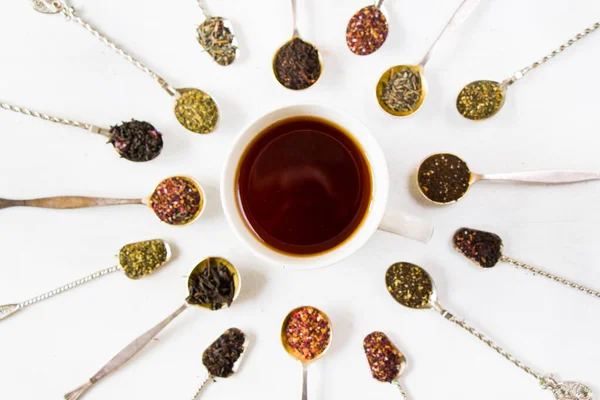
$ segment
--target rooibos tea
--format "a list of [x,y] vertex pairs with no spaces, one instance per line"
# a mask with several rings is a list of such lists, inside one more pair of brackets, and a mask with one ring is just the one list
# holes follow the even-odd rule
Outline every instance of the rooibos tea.
[[307,255],[321,253],[334,248],[348,239],[360,225],[366,215],[372,196],[372,184],[370,166],[360,146],[340,127],[326,120],[313,117],[295,117],[280,121],[265,129],[249,146],[241,159],[237,176],[237,190],[239,207],[250,229],[268,246],[284,253]]

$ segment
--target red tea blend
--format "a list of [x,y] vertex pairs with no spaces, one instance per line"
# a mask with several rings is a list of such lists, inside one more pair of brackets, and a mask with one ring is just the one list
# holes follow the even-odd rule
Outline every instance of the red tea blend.
[[184,225],[194,220],[201,211],[203,206],[203,199],[198,186],[194,181],[189,178],[179,176],[168,178],[162,181],[157,187],[150,198],[150,205],[153,210],[160,220],[171,225]]
[[331,338],[331,327],[328,319],[322,312],[312,307],[302,307],[294,312],[287,321],[284,329],[286,342],[298,357],[304,361],[310,361],[319,357],[329,346]]
[[373,332],[364,339],[363,346],[374,379],[382,382],[386,382],[390,383],[398,377],[402,370],[404,356],[395,347],[387,336],[381,332]]
[[483,268],[492,268],[499,262],[502,257],[502,250],[503,244],[501,239],[498,235],[488,232],[467,228],[461,228],[453,235],[453,245],[456,251],[457,251],[478,265]]
[[346,37],[346,41],[349,48],[352,52],[358,55],[368,55],[373,53],[379,49],[384,43],[387,38],[389,30],[388,22],[385,16],[381,10],[375,6],[368,6],[358,11],[350,20],[347,28]]

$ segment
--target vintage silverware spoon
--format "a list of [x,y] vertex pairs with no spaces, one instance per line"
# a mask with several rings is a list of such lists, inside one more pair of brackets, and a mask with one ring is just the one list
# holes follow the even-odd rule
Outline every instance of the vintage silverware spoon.
[[[240,292],[241,286],[241,279],[239,273],[235,267],[225,259],[217,257],[212,257],[204,260],[197,265],[191,273],[188,282],[190,294],[185,303],[161,322],[140,336],[122,350],[104,366],[91,378],[81,386],[64,396],[64,400],[77,400],[97,382],[118,369],[137,354],[146,346],[169,324],[178,316],[192,305],[211,310],[218,310],[229,307],[237,298]],[[197,289],[195,280],[206,268],[216,268],[223,265],[228,270],[232,277],[233,281],[233,292],[230,302],[218,303],[201,303],[195,296]],[[219,282],[213,282],[216,288]]]
[[151,208],[155,214],[161,221],[171,225],[181,226],[191,224],[201,216],[205,207],[205,193],[200,184],[192,178],[184,176],[174,176],[165,179],[159,183],[152,194],[148,197],[140,199],[126,199],[71,196],[63,196],[22,200],[6,199],[0,198],[0,210],[12,207],[29,207],[55,209],[72,209],[105,206],[141,204]]
[[418,65],[399,65],[389,68],[381,77],[376,87],[376,96],[379,104],[382,109],[392,116],[401,117],[407,116],[416,112],[422,106],[427,94],[427,83],[424,76],[424,70],[425,66],[431,57],[437,45],[446,33],[455,29],[468,17],[480,2],[480,0],[463,0],[462,2],[440,34]]
[[197,0],[198,5],[206,19],[197,27],[197,40],[202,47],[216,63],[222,66],[228,66],[234,62],[238,53],[238,45],[232,25],[230,21],[222,17],[214,16],[209,13],[205,5],[203,0]]
[[168,262],[171,257],[171,253],[170,246],[165,242],[159,239],[129,244],[120,249],[119,255],[119,264],[115,266],[99,271],[78,280],[36,297],[19,303],[0,306],[0,321],[27,307],[45,300],[98,278],[117,271],[122,270],[128,278],[136,280],[151,274],[157,269]]
[[417,184],[422,195],[431,202],[438,204],[450,204],[458,201],[463,198],[472,185],[481,181],[506,181],[524,183],[549,184],[566,184],[596,180],[600,180],[600,173],[564,170],[532,171],[496,174],[483,174],[473,173],[464,161],[455,155],[446,153],[438,153],[430,156],[421,163],[417,173]]
[[399,380],[406,370],[407,362],[403,353],[398,350],[387,336],[381,332],[374,332],[364,337],[363,346],[371,371],[373,378],[380,382],[389,383],[393,384],[400,392],[402,399],[407,400],[407,395]]
[[465,330],[519,368],[533,377],[541,384],[543,388],[551,391],[557,400],[593,400],[592,390],[581,383],[575,382],[559,382],[552,375],[544,376],[514,357],[489,338],[476,330],[464,321],[459,319],[443,307],[438,300],[436,288],[433,279],[424,269],[411,263],[399,262],[389,267],[386,274],[386,282],[387,290],[396,301],[406,307],[416,309],[430,309],[436,311],[448,320]]

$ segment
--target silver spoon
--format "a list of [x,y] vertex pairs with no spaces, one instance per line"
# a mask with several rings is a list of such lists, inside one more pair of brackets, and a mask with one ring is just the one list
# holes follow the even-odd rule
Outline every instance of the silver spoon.
[[[321,55],[316,47],[312,44],[303,40],[297,26],[297,4],[296,0],[291,0],[293,20],[293,34],[291,39],[280,47],[273,57],[272,65],[274,74],[279,83],[286,88],[293,90],[301,90],[309,88],[317,82],[322,73],[323,67],[323,63]],[[297,57],[298,52],[303,52],[302,57]]]
[[492,340],[476,330],[464,321],[459,319],[443,307],[438,300],[436,288],[433,279],[424,269],[411,263],[399,262],[389,267],[386,274],[386,282],[387,290],[396,301],[406,307],[416,309],[430,309],[436,311],[449,321],[464,329],[519,368],[535,378],[543,388],[551,391],[557,400],[593,400],[592,390],[583,384],[576,382],[559,382],[551,375],[545,376],[537,372],[507,352]]
[[450,204],[458,201],[464,197],[472,185],[481,181],[506,181],[524,183],[547,184],[566,184],[591,181],[600,179],[600,173],[564,170],[530,171],[513,173],[485,174],[473,173],[465,162],[457,156],[449,153],[440,153],[429,156],[421,164],[417,173],[417,183],[419,190],[424,197],[435,204]]
[[227,303],[199,303],[192,294],[193,277],[201,274],[204,270],[210,266],[220,265],[225,266],[232,276],[233,280],[234,293],[231,302],[233,303],[237,298],[240,292],[241,286],[241,279],[239,273],[235,267],[225,259],[215,257],[211,258],[207,258],[197,265],[190,275],[188,285],[190,288],[190,295],[184,304],[157,325],[140,336],[122,350],[114,357],[91,378],[81,386],[64,396],[64,400],[77,400],[97,382],[118,369],[143,349],[147,345],[171,322],[191,305],[193,305],[211,310],[219,310],[231,306]]
[[425,66],[431,57],[435,48],[445,34],[459,26],[472,12],[480,2],[482,0],[463,0],[449,21],[418,65],[398,65],[388,69],[381,77],[376,88],[376,94],[378,102],[382,109],[391,115],[399,117],[407,116],[413,114],[420,108],[424,101],[427,94],[427,83],[424,76],[424,70]]
[[152,273],[170,260],[171,256],[170,246],[165,242],[159,239],[129,244],[120,249],[119,256],[119,264],[115,266],[99,271],[78,280],[62,286],[56,289],[20,303],[4,305],[0,306],[0,320],[5,319],[19,311],[27,307],[45,300],[98,278],[117,271],[122,270],[129,279],[139,279]]
[[407,367],[407,362],[403,353],[398,350],[387,336],[381,332],[374,332],[364,337],[363,346],[371,371],[373,378],[380,382],[390,383],[394,385],[400,392],[402,399],[407,400],[407,395],[399,380],[404,373]]
[[[201,185],[192,178],[184,176],[172,176],[161,181],[150,196],[140,199],[128,199],[106,198],[74,196],[63,196],[22,200],[6,199],[0,198],[0,210],[12,207],[29,207],[53,209],[73,209],[105,206],[141,204],[151,208],[155,214],[161,221],[171,225],[181,226],[191,224],[201,216],[205,207],[205,194]],[[189,196],[197,203],[193,209],[182,208],[186,204],[191,204],[180,199],[184,195]],[[176,184],[178,189],[171,189]]]
[[[249,344],[247,336],[240,330],[236,328],[231,328],[224,333],[203,352],[203,363],[209,373],[195,393],[191,400],[197,399],[200,393],[207,383],[216,378],[225,379],[236,373],[247,348]],[[221,366],[225,365],[232,368],[230,371],[226,371],[214,370],[215,357]],[[243,341],[240,347],[238,341]],[[239,353],[231,351],[235,351],[239,350]]]
[[[322,357],[326,353],[330,346],[332,337],[331,321],[327,315],[314,307],[304,306],[293,310],[287,315],[282,324],[281,331],[281,338],[283,347],[288,354],[301,363],[302,367],[302,400],[308,400],[308,369],[311,364]],[[298,313],[307,313],[317,316],[324,326],[323,329],[327,329],[327,334],[323,334],[325,341],[317,344],[317,348],[310,352],[310,355],[307,356],[297,349],[288,334],[290,329],[290,322],[294,320]],[[310,342],[317,342],[321,339],[315,337],[302,335],[296,337],[296,339],[306,341],[310,339]],[[320,333],[307,328],[305,333],[309,335],[319,334]]]
[[230,21],[222,17],[211,16],[202,0],[197,0],[198,5],[204,15],[205,19],[197,29],[197,39],[201,46],[211,57],[216,63],[222,66],[227,66],[233,63],[237,56],[238,45],[232,25]]

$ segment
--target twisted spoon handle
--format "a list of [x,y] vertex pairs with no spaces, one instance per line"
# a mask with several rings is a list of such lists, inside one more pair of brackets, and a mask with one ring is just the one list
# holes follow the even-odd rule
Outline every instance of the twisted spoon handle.
[[527,183],[556,184],[564,184],[598,180],[600,180],[600,174],[593,172],[572,171],[564,170],[548,170],[546,171],[530,171],[511,173],[473,175],[475,181],[486,180],[509,181]]
[[600,292],[597,291],[571,281],[534,267],[523,263],[506,256],[502,256],[501,261],[505,262],[533,273],[547,278],[565,285],[583,292],[594,297],[600,298]]
[[209,374],[201,384],[193,396],[191,400],[196,400],[202,390],[212,378],[213,377]]
[[401,384],[396,380],[391,383],[399,390],[402,399],[405,400],[409,399],[408,398]]
[[77,400],[94,384],[106,376],[115,371],[137,354],[147,345],[171,322],[185,310],[189,305],[186,303],[154,327],[139,337],[122,350],[114,357],[87,382],[78,388],[64,396],[64,400]]
[[125,199],[105,198],[74,196],[59,196],[57,197],[52,197],[23,200],[16,200],[0,198],[0,209],[12,207],[31,207],[57,209],[69,209],[86,208],[100,206],[127,205],[128,204],[144,204],[143,199]]
[[114,267],[107,268],[89,275],[85,277],[62,286],[56,289],[20,303],[0,306],[0,320],[2,320],[24,308],[55,296],[59,294],[77,287],[90,281],[121,269],[121,266],[112,266]]

